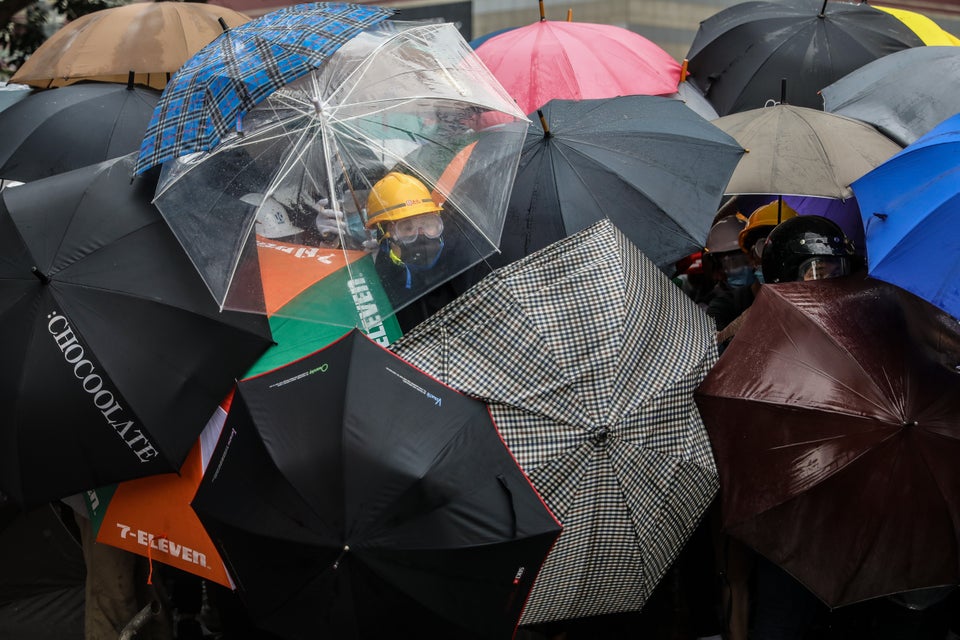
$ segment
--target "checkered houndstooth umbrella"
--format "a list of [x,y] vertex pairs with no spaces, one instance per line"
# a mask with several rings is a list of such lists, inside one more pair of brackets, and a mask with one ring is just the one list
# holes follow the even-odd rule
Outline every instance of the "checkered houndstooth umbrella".
[[713,327],[708,317],[654,266],[619,230],[606,220],[494,272],[393,345],[395,353],[462,392],[486,400],[508,446],[565,529],[536,580],[521,625],[641,609],[652,590],[676,556],[716,492],[719,484],[709,442],[692,394],[717,359]]
[[211,149],[226,132],[238,128],[244,114],[279,88],[316,68],[341,46],[366,28],[380,22],[395,12],[391,9],[369,5],[321,2],[295,5],[276,10],[225,32],[186,61],[164,90],[147,129],[134,170],[138,174],[164,161],[190,152]]

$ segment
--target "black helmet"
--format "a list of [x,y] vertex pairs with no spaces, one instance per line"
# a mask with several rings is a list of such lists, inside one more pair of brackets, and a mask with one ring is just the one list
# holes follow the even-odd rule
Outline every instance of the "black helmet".
[[853,248],[838,225],[825,217],[809,215],[787,219],[776,226],[767,237],[762,254],[762,269],[764,281],[768,283],[788,282],[806,279],[803,275],[808,268],[828,265],[839,268],[840,272],[833,275],[850,273],[854,266],[853,262],[854,254]]

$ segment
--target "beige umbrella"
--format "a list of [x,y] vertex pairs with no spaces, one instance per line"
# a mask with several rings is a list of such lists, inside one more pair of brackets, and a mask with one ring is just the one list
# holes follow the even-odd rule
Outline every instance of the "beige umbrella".
[[17,71],[11,81],[42,88],[62,86],[85,80],[127,83],[130,70],[135,72],[135,83],[162,90],[171,76],[186,60],[228,28],[247,23],[250,18],[236,11],[219,6],[196,3],[170,2],[146,2],[114,7],[87,14],[67,24],[41,45]]
[[726,194],[764,194],[813,196],[846,199],[852,196],[850,184],[900,151],[901,147],[867,123],[814,109],[782,104],[731,114],[714,120],[713,124],[734,138],[747,152],[741,158],[725,190]]

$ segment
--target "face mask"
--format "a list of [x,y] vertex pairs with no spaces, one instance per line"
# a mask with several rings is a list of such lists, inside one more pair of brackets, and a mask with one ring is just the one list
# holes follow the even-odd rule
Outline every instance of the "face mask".
[[754,271],[749,265],[745,265],[726,272],[726,279],[729,286],[734,288],[746,286],[750,284],[754,281]]
[[432,268],[438,260],[443,248],[443,238],[428,238],[421,234],[413,242],[395,245],[394,252],[398,253],[401,261],[408,266],[424,269]]

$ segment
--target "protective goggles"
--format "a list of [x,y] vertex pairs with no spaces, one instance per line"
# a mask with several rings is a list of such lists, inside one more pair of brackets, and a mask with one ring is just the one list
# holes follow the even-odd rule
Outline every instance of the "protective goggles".
[[804,261],[799,265],[798,274],[800,279],[806,281],[827,279],[847,275],[850,271],[850,264],[847,258],[839,256],[818,256]]
[[442,218],[437,213],[427,213],[393,221],[389,231],[390,237],[403,244],[409,244],[415,241],[420,234],[427,238],[434,239],[439,238],[444,229]]

